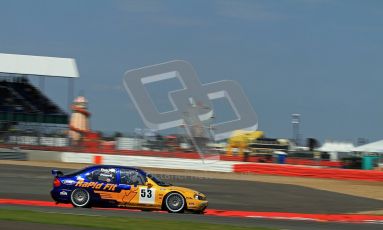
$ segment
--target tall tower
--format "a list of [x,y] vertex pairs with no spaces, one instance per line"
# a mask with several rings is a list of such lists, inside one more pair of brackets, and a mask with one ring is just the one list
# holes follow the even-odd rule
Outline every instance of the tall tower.
[[301,118],[301,114],[292,114],[292,120],[291,120],[293,131],[293,140],[295,141],[296,145],[299,145],[300,143],[300,126]]
[[70,119],[70,123],[69,128],[70,126],[69,137],[74,141],[79,141],[84,134],[90,132],[89,122],[89,118],[90,114],[87,109],[87,104],[88,102],[85,97],[81,96],[78,96],[74,101],[71,107],[72,111],[72,114]]

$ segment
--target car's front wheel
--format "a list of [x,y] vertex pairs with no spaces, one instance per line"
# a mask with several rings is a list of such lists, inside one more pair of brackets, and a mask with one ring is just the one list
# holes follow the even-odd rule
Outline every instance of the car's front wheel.
[[184,211],[185,207],[185,201],[184,197],[180,194],[176,192],[172,192],[166,196],[165,203],[166,208],[168,212],[173,213],[180,213]]
[[78,189],[80,188],[76,189],[71,193],[71,202],[74,207],[90,207],[90,196],[89,192],[84,189]]

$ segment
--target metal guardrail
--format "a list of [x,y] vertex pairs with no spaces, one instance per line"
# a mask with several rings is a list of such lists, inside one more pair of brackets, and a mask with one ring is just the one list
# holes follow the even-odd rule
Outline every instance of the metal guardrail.
[[27,154],[24,152],[23,152],[16,150],[0,150],[0,160],[23,160],[21,161],[27,160]]

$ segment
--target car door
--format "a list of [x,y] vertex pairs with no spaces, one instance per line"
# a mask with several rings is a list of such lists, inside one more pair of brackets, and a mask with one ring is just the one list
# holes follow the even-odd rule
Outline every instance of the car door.
[[118,187],[117,180],[117,169],[113,167],[109,167],[105,166],[106,167],[100,167],[86,173],[85,174],[82,181],[76,183],[78,184],[81,182],[80,186],[85,187],[94,192],[92,193],[98,194],[101,200],[109,200],[118,201],[120,200],[120,196],[119,192],[117,188]]
[[149,188],[146,185],[146,180],[145,176],[138,171],[133,169],[124,168],[120,168],[120,182],[118,186],[122,190],[129,190],[129,192],[126,192],[126,197],[124,198],[124,202],[127,202],[126,206],[145,207],[155,206],[156,190],[153,188]]

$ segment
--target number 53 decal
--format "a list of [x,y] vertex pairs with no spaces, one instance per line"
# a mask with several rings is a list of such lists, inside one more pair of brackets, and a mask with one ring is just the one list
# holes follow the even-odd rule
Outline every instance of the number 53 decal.
[[155,202],[155,189],[151,188],[151,189],[145,187],[141,187],[140,190],[139,203],[150,204],[154,204]]

